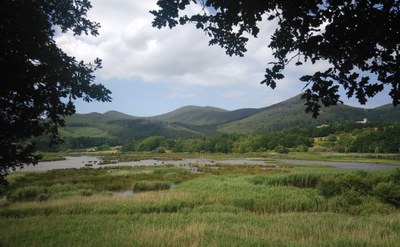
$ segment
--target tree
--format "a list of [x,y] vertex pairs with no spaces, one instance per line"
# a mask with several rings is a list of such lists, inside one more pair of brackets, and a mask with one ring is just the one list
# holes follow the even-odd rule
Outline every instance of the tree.
[[96,36],[100,25],[87,19],[87,12],[91,7],[89,0],[71,0],[67,1],[51,0],[5,0],[1,2],[0,19],[0,75],[0,184],[7,184],[5,177],[11,169],[38,162],[39,156],[34,153],[35,145],[30,138],[44,134],[50,135],[51,143],[61,143],[57,128],[64,125],[63,117],[75,113],[74,100],[81,98],[88,102],[93,100],[102,101],[111,101],[111,92],[102,85],[94,83],[94,71],[101,67],[101,62],[98,58],[92,63],[86,64],[71,57],[58,48],[54,38],[56,27],[62,32],[72,31],[74,35],[89,34]]
[[[258,26],[264,17],[278,24],[269,44],[275,58],[266,69],[265,78],[261,83],[275,89],[277,80],[284,78],[283,72],[286,66],[292,62],[299,66],[306,62],[316,63],[320,61],[325,61],[329,63],[329,68],[324,71],[317,71],[312,75],[304,75],[299,79],[305,83],[303,97],[306,101],[306,112],[312,112],[314,117],[318,116],[321,105],[328,106],[340,103],[339,88],[344,88],[348,97],[355,96],[361,104],[365,104],[368,98],[373,97],[387,86],[392,88],[389,93],[395,106],[400,103],[400,0],[317,0],[295,1],[286,0],[268,1],[240,0],[158,0],[157,4],[161,9],[150,11],[155,17],[152,25],[159,28],[168,26],[172,28],[179,24],[194,23],[197,28],[202,30],[211,37],[209,45],[218,45],[225,49],[227,54],[243,56],[246,51],[247,35],[257,37],[260,30]],[[182,13],[190,3],[201,5],[201,12],[190,16]]]

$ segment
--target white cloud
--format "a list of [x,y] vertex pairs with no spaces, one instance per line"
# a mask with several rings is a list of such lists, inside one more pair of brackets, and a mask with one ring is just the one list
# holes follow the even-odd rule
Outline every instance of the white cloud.
[[[278,81],[275,91],[259,83],[264,79],[265,68],[274,60],[271,50],[268,46],[270,37],[277,27],[276,23],[265,20],[258,24],[260,31],[257,38],[250,38],[247,46],[248,50],[244,57],[230,57],[226,55],[224,50],[218,46],[208,46],[209,37],[192,25],[179,26],[171,30],[168,28],[158,29],[151,26],[153,18],[149,11],[157,8],[156,1],[122,0],[91,0],[93,7],[88,13],[90,19],[101,23],[100,35],[96,37],[88,36],[74,36],[70,34],[57,34],[56,39],[57,43],[66,53],[89,63],[99,56],[103,61],[103,68],[96,73],[97,79],[113,91],[114,102],[110,109],[121,110],[134,115],[136,111],[143,110],[139,115],[160,114],[179,106],[190,104],[213,105],[232,110],[244,107],[263,107],[289,98],[299,94],[305,84],[298,79],[303,75],[311,74],[327,67],[326,63],[313,64],[309,63],[299,66],[294,66],[295,60],[284,71],[285,79]],[[187,11],[193,13],[199,13],[198,7],[190,7]]]
[[[263,28],[259,39],[254,39],[249,42],[249,51],[244,58],[230,57],[225,54],[224,50],[217,46],[208,47],[209,37],[191,25],[179,26],[171,30],[167,28],[161,29],[153,28],[151,24],[153,17],[148,11],[157,8],[155,1],[119,0],[112,1],[106,0],[92,0],[93,9],[89,12],[89,19],[100,22],[101,26],[99,37],[75,37],[71,34],[57,35],[56,40],[62,49],[68,53],[87,62],[92,61],[97,57],[103,59],[103,68],[98,74],[99,79],[129,79],[135,77],[139,77],[148,82],[167,83],[175,83],[183,85],[216,86],[229,86],[245,83],[256,83],[263,79],[264,68],[270,55],[267,46],[267,40],[263,37],[269,32]],[[194,7],[188,12],[199,12]]]

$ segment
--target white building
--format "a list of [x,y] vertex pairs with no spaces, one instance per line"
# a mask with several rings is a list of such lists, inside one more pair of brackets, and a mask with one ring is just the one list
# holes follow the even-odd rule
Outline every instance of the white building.
[[364,118],[363,121],[357,121],[357,123],[366,124],[368,120],[366,119],[368,118]]

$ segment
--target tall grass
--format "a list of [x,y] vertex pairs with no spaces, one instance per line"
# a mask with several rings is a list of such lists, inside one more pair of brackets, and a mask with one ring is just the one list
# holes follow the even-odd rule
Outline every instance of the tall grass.
[[194,193],[199,198],[203,198],[202,200],[207,203],[214,203],[242,208],[249,211],[257,213],[295,212],[307,212],[322,211],[324,208],[324,199],[313,189],[303,189],[291,187],[269,187],[252,183],[253,176],[249,175],[227,175],[223,176],[208,176],[186,182],[180,185],[179,190]]
[[[396,191],[399,182],[400,172],[364,173],[343,173],[335,175],[333,170],[316,170],[309,171],[290,169],[291,173],[264,172],[256,165],[253,172],[247,168],[229,166],[216,173],[193,174],[182,168],[170,167],[106,168],[98,170],[84,169],[64,170],[31,174],[12,174],[11,186],[6,193],[16,197],[12,200],[0,200],[0,246],[396,246],[400,241],[400,210],[391,202],[398,197]],[[132,196],[122,197],[111,194],[109,189],[117,187],[136,190]],[[332,189],[332,194],[323,193],[324,187]],[[176,182],[180,183],[172,190],[168,189],[171,184]]]
[[10,177],[10,186],[3,194],[7,195],[7,198],[12,201],[26,201],[35,200],[52,199],[78,195],[90,195],[109,191],[132,190],[140,191],[169,189],[173,185],[198,176],[183,168],[171,167],[166,167],[153,168],[151,167],[119,167],[96,169],[72,169],[54,170],[46,172],[30,173],[13,173]]
[[0,219],[0,245],[5,246],[164,246],[311,246],[397,246],[400,241],[400,215],[396,214],[385,216],[352,217],[340,214],[320,213],[297,213],[266,215],[256,215],[249,213],[195,213],[167,213],[122,215],[52,215],[44,217],[4,218]]
[[319,180],[322,175],[318,174],[289,174],[291,175],[279,176],[272,176],[268,177],[264,176],[255,176],[252,180],[254,184],[262,184],[276,186],[293,186],[303,188],[315,188]]

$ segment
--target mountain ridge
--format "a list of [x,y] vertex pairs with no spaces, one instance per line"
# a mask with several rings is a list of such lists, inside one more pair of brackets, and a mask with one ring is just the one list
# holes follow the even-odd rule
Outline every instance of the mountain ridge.
[[97,136],[105,136],[123,140],[138,139],[156,135],[177,138],[191,138],[226,133],[258,134],[283,130],[298,127],[307,127],[327,124],[362,121],[365,117],[369,121],[382,122],[389,121],[400,122],[400,108],[390,107],[389,104],[371,109],[367,109],[343,105],[321,108],[321,114],[317,119],[313,119],[311,114],[305,113],[304,102],[299,95],[263,108],[246,108],[230,111],[220,108],[209,106],[186,106],[167,113],[151,117],[136,117],[117,111],[110,111],[103,113],[76,114],[65,119],[68,131],[64,131],[75,138],[79,133],[86,133],[82,128],[88,128],[86,132],[97,133]]
[[[270,105],[265,107],[257,108],[241,108],[233,110],[228,110],[218,107],[210,106],[188,105],[179,107],[174,110],[164,113],[152,116],[148,116],[144,117],[127,114],[117,110],[113,110],[107,111],[103,113],[98,112],[82,113],[76,113],[73,115],[88,115],[92,114],[103,115],[109,115],[118,114],[123,115],[130,118],[141,119],[155,119],[159,120],[165,118],[169,118],[169,114],[177,114],[175,113],[182,110],[186,111],[191,110],[195,110],[200,109],[201,111],[205,111],[205,109],[214,109],[219,111],[228,113],[231,112],[240,112],[245,111],[258,112],[271,109],[276,107],[287,102],[293,101],[301,96],[297,95],[286,100],[276,103]],[[343,104],[338,104],[337,106],[343,105],[344,106],[353,108],[357,109],[370,110],[393,109],[397,109],[391,103],[387,103],[382,105],[371,108],[365,108]],[[305,109],[304,104],[302,104],[303,108]],[[292,103],[298,103],[297,101]],[[305,103],[303,100],[302,103]],[[178,121],[172,120],[178,122]],[[336,106],[331,106],[334,107]]]

